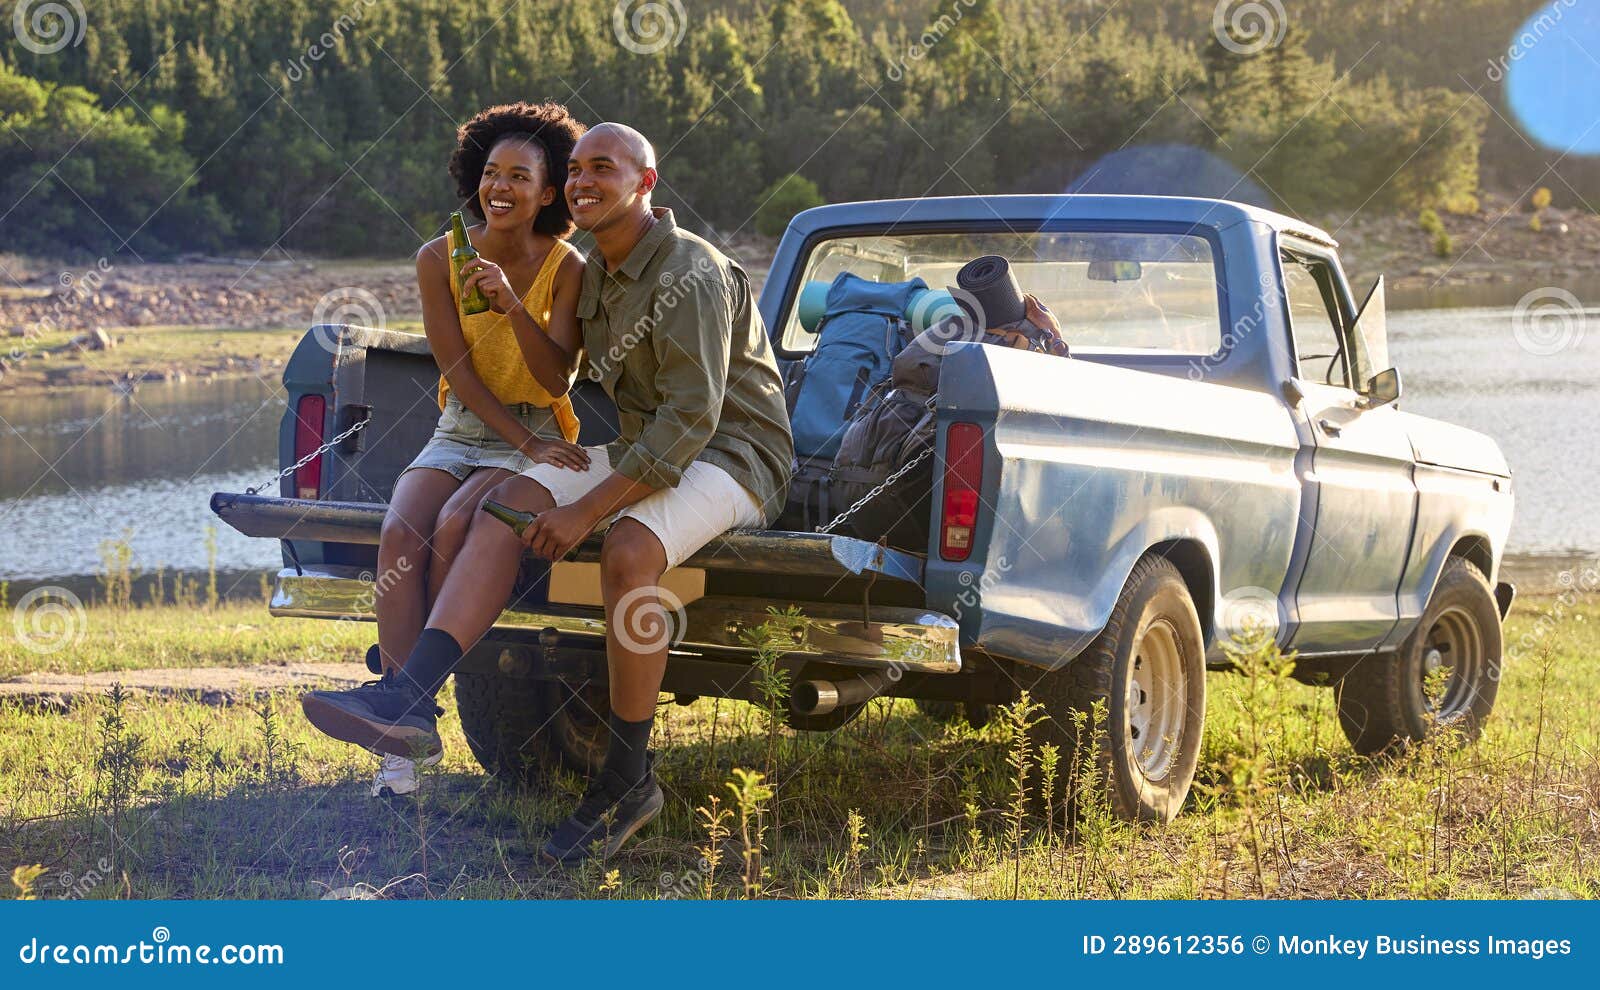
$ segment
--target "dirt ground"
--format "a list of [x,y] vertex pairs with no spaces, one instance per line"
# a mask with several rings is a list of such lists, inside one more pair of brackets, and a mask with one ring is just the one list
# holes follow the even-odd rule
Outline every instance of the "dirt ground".
[[1533,229],[1534,214],[1526,200],[1484,192],[1477,212],[1469,214],[1438,213],[1439,219],[1450,241],[1451,252],[1445,257],[1435,253],[1434,235],[1423,229],[1416,215],[1359,214],[1353,221],[1331,216],[1317,221],[1340,242],[1342,261],[1351,280],[1363,286],[1382,273],[1393,287],[1415,289],[1499,283],[1545,286],[1600,275],[1600,217],[1584,203],[1555,201],[1555,205],[1538,212],[1538,230]]
[[[0,254],[0,306],[0,395],[68,386],[134,387],[143,382],[252,373],[282,366],[305,329],[317,323],[347,323],[420,332],[420,310],[412,259],[317,259],[187,257],[171,262],[147,263],[95,260],[59,263]],[[770,267],[775,241],[751,237],[727,247],[750,273],[757,292]]]
[[102,697],[115,683],[134,696],[154,696],[186,699],[214,705],[243,703],[258,700],[276,691],[315,688],[344,689],[354,687],[370,677],[363,666],[347,663],[327,662],[323,663],[292,663],[246,667],[162,668],[72,674],[49,672],[30,673],[0,681],[0,705],[17,704],[64,709],[83,700]]

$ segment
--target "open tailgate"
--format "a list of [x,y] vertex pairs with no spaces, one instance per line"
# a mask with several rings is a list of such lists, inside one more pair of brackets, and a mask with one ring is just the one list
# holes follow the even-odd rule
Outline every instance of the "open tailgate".
[[[874,572],[881,577],[920,585],[924,561],[916,555],[845,536],[785,531],[734,530],[713,541],[685,562],[684,567],[829,578],[859,577]],[[373,503],[317,501],[216,492],[211,499],[211,511],[244,536],[377,546],[386,506]],[[573,559],[583,562],[598,561],[602,538],[595,534],[579,547]]]
[[[708,596],[689,601],[683,609],[687,626],[681,647],[718,652],[751,653],[744,633],[768,619],[767,605],[799,604],[804,620],[805,643],[796,629],[796,653],[847,664],[949,674],[961,670],[958,624],[951,617],[923,608],[852,601],[784,602],[763,599]],[[924,561],[916,555],[843,536],[785,531],[734,530],[711,542],[682,565],[682,569],[829,580],[865,579],[911,589],[920,588]],[[383,504],[304,500],[217,492],[211,499],[212,511],[244,536],[376,547],[386,509]],[[371,575],[357,568],[310,564],[282,571],[272,605],[274,615],[372,619]],[[534,634],[547,631],[591,639],[604,637],[604,621],[598,608],[535,601],[506,609],[496,627]],[[592,535],[568,559],[578,563],[598,562],[602,539]]]

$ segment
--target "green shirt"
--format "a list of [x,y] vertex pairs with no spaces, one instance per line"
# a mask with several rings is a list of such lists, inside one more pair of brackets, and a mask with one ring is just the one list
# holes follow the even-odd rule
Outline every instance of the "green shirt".
[[608,272],[599,251],[590,252],[578,306],[591,379],[600,382],[617,406],[621,436],[607,448],[611,464],[618,473],[656,488],[675,487],[688,465],[698,459],[722,468],[762,503],[769,525],[783,508],[793,459],[793,445],[781,380],[762,320],[754,306],[744,269],[700,237],[677,228],[670,210],[657,208],[657,221],[614,272]]

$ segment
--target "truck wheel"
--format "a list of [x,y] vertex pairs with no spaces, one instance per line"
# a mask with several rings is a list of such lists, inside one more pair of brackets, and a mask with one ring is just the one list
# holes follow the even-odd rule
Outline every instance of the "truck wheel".
[[1357,752],[1368,755],[1426,738],[1432,731],[1450,731],[1464,743],[1475,741],[1493,708],[1498,691],[1502,651],[1502,630],[1498,608],[1485,575],[1472,563],[1458,557],[1449,559],[1417,627],[1395,653],[1367,655],[1336,686],[1340,725]]
[[543,681],[542,686],[542,711],[547,721],[547,749],[563,767],[587,779],[600,773],[608,746],[610,731],[608,721],[610,713],[609,692],[607,684],[590,681],[576,688],[562,681]]
[[1126,583],[1107,625],[1086,650],[1065,668],[1042,676],[1034,688],[1047,716],[1036,726],[1037,741],[1055,743],[1066,756],[1079,742],[1073,714],[1089,719],[1096,703],[1104,704],[1105,715],[1097,738],[1083,741],[1092,744],[1115,813],[1124,820],[1170,822],[1178,813],[1192,784],[1199,756],[1205,713],[1205,664],[1203,631],[1190,594],[1177,569],[1163,557],[1149,555],[1140,559]]
[[542,681],[496,673],[457,673],[455,690],[459,717],[473,755],[487,772],[518,785],[533,783],[542,767],[558,765],[588,778],[599,771],[607,743],[608,696],[604,685],[586,685],[578,690],[558,681]]

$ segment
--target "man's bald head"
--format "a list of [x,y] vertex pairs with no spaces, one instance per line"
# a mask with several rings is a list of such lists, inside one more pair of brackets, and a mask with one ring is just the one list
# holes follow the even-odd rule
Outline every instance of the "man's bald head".
[[656,155],[652,144],[637,130],[627,125],[613,122],[603,122],[587,131],[583,140],[594,138],[612,141],[626,149],[627,156],[641,171],[656,168]]
[[596,233],[609,229],[632,229],[648,221],[651,211],[650,196],[657,182],[655,151],[649,141],[635,129],[622,124],[607,122],[593,127],[578,141],[570,156],[565,191],[574,221],[579,228]]

